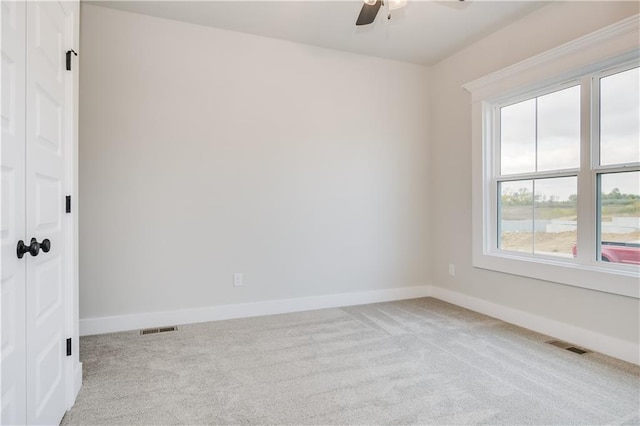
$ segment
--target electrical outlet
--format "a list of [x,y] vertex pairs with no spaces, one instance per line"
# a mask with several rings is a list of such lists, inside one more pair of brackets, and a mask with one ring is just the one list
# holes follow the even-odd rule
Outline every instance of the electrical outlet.
[[239,287],[243,286],[243,274],[241,273],[234,273],[233,276],[233,283],[234,287]]
[[449,275],[451,276],[455,276],[455,265],[453,264],[449,264]]

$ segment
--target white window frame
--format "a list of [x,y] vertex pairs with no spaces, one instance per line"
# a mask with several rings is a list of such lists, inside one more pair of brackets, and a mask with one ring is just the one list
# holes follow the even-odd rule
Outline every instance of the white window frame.
[[599,114],[598,86],[600,78],[638,65],[640,58],[640,15],[635,15],[622,21],[470,83],[463,86],[472,94],[473,180],[473,265],[480,268],[611,293],[640,299],[640,268],[632,265],[608,264],[596,260],[598,241],[598,219],[596,209],[597,175],[603,172],[628,171],[636,169],[640,164],[636,162],[630,167],[599,166],[599,142],[593,139],[598,137],[597,119],[581,123],[581,146],[580,169],[557,172],[514,175],[508,177],[560,177],[569,174],[578,176],[578,256],[573,259],[498,250],[498,209],[497,178],[499,174],[498,127],[499,108],[505,105],[581,84],[581,116],[593,118],[593,114]]

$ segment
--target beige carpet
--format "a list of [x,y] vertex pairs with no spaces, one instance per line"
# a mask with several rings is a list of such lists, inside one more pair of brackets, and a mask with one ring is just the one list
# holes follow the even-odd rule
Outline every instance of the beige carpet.
[[74,408],[63,418],[63,425],[120,424],[436,424],[640,424],[640,368],[596,353],[580,355],[543,343],[549,338],[431,298],[183,326],[174,332],[141,336],[136,331],[81,338],[81,360],[84,366],[84,383]]

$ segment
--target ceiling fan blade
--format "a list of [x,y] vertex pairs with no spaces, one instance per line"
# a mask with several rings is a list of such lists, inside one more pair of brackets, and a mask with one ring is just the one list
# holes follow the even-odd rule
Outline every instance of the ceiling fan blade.
[[367,25],[373,23],[382,4],[382,0],[378,0],[372,5],[364,3],[356,22],[356,26]]

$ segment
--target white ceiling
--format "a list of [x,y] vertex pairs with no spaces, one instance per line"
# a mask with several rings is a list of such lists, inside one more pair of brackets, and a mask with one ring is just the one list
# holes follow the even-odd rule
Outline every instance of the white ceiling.
[[335,49],[426,65],[430,65],[471,43],[476,39],[494,31],[546,4],[540,1],[498,1],[474,0],[464,4],[465,8],[458,8],[461,4],[455,1],[442,2],[409,0],[409,4],[404,8],[393,12],[391,21],[386,19],[386,10],[381,9],[374,24],[356,28],[355,23],[363,1],[138,1],[99,1],[90,3],[122,10],[247,33]]

